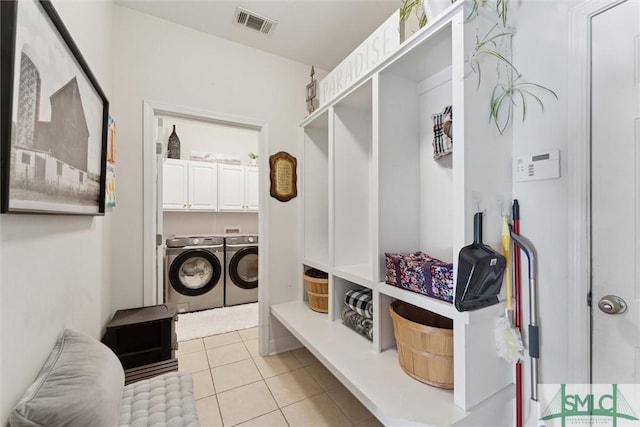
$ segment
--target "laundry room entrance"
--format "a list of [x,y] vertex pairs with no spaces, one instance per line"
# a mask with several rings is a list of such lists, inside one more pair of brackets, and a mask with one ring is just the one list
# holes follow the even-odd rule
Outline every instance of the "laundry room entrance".
[[[189,313],[189,322],[195,321],[194,328],[203,328],[196,320],[202,317],[205,330],[196,334],[207,335],[258,326],[258,297],[262,276],[260,272],[260,207],[261,181],[260,154],[264,149],[266,124],[249,119],[164,106],[164,108],[147,109],[145,116],[145,139],[153,141],[154,155],[149,167],[155,171],[151,193],[155,196],[154,211],[155,245],[153,284],[144,288],[153,294],[144,300],[154,304],[168,303],[174,305],[179,314]],[[215,321],[211,320],[211,311],[215,311]]]

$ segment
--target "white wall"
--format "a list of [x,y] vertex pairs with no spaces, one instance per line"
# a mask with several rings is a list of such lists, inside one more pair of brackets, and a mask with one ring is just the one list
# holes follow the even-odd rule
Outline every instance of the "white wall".
[[[567,313],[569,281],[567,271],[569,263],[568,254],[568,188],[567,165],[568,129],[567,119],[568,109],[567,91],[569,10],[577,1],[544,1],[523,1],[521,7],[512,7],[516,21],[517,33],[513,42],[514,62],[526,80],[547,86],[557,93],[559,101],[543,94],[545,108],[543,113],[534,100],[528,107],[526,121],[522,123],[519,115],[514,122],[513,133],[513,156],[538,153],[553,149],[560,149],[561,179],[513,183],[514,198],[519,200],[521,208],[521,234],[529,238],[536,248],[538,257],[541,353],[541,383],[561,383],[570,381],[570,355],[578,350],[568,348],[569,325],[578,319],[569,319]],[[527,324],[527,305],[523,305],[523,323]],[[526,268],[522,279],[527,280]]]
[[[67,326],[100,339],[103,326],[112,314],[110,300],[110,251],[111,218],[109,210],[105,217],[50,215],[28,215],[7,214],[0,216],[0,403],[0,424],[5,425],[10,410],[34,379],[61,331]],[[55,0],[54,5],[109,99],[112,92],[112,79],[111,30],[114,6],[111,1],[74,2],[63,0]]]
[[166,157],[167,144],[174,125],[176,126],[176,133],[180,140],[180,158],[187,160],[191,158],[192,152],[224,154],[237,158],[243,166],[249,164],[248,152],[258,153],[258,147],[260,135],[259,130],[204,121],[161,115],[156,116],[162,120],[162,128],[159,140],[162,144],[164,155]]
[[[116,5],[114,37],[114,48],[120,65],[114,69],[115,104],[119,112],[118,133],[118,181],[127,183],[118,187],[118,205],[114,220],[114,236],[113,307],[117,309],[142,305],[143,299],[142,274],[143,245],[142,188],[143,182],[142,111],[143,99],[268,121],[270,152],[286,151],[297,157],[300,134],[298,123],[306,116],[305,93],[310,66],[285,59],[199,32]],[[289,300],[299,291],[300,281],[296,274],[299,268],[298,239],[298,198],[285,203],[269,198],[269,203],[260,209],[269,211],[270,261],[269,282],[278,284],[277,291],[271,294],[271,303]],[[277,336],[286,333],[280,329],[272,333]],[[268,192],[268,182],[262,187]]]
[[240,233],[258,233],[258,212],[243,212],[239,213],[231,212],[163,212],[163,234],[165,239],[170,235],[224,234],[226,228],[240,228]]

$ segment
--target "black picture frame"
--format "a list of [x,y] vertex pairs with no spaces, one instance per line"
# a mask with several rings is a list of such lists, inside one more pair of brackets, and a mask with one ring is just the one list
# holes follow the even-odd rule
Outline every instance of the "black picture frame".
[[47,0],[0,1],[0,212],[93,215],[105,215],[106,152],[109,103],[98,82],[51,2]]

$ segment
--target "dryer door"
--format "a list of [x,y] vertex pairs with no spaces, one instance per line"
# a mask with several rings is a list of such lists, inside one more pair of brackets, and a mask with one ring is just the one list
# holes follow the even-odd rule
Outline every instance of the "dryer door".
[[172,288],[181,294],[189,296],[196,296],[204,294],[213,289],[218,283],[222,274],[222,265],[216,256],[209,251],[198,249],[194,249],[185,251],[176,257],[172,262],[169,269],[169,283]]
[[236,252],[232,257],[229,263],[229,276],[235,285],[244,289],[254,289],[258,287],[258,246],[252,246],[243,248]]

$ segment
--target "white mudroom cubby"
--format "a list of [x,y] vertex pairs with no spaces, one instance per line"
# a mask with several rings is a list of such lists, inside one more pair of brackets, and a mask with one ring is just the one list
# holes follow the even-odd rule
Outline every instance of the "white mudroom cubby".
[[[385,253],[425,252],[454,266],[454,284],[459,250],[473,241],[473,214],[478,210],[484,211],[484,241],[499,250],[501,219],[507,201],[511,199],[511,151],[509,135],[502,137],[488,120],[489,101],[496,78],[487,72],[479,86],[466,61],[476,44],[476,32],[483,34],[493,25],[482,17],[467,21],[472,5],[459,1],[402,44],[396,52],[352,84],[346,91],[302,121],[302,227],[300,285],[303,289],[302,265],[315,267],[329,273],[329,315],[312,312],[302,297],[271,306],[271,313],[366,405],[386,425],[510,425],[504,411],[513,395],[511,366],[497,356],[493,336],[495,323],[505,307],[496,305],[472,312],[458,312],[452,304],[385,284]],[[453,320],[454,352],[454,390],[441,389],[414,380],[400,368],[389,307],[394,300],[401,300]],[[362,286],[373,290],[373,342],[359,338],[339,320],[345,291]],[[453,154],[433,160],[433,116],[449,105],[453,107]]]
[[303,193],[313,195],[303,199],[303,226],[306,231],[306,236],[303,249],[303,262],[310,266],[325,271],[329,265],[329,217],[330,213],[329,192],[330,179],[329,162],[329,111],[324,111],[316,120],[304,129],[304,152],[303,161],[301,165]]
[[333,127],[329,131],[333,136],[333,184],[334,256],[333,263],[336,269],[350,275],[366,280],[372,280],[373,239],[372,234],[372,213],[374,185],[373,172],[372,105],[372,81],[367,81],[337,102],[328,112],[333,115]]

